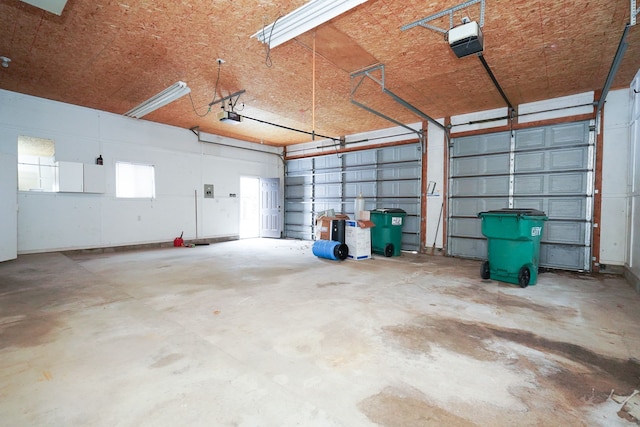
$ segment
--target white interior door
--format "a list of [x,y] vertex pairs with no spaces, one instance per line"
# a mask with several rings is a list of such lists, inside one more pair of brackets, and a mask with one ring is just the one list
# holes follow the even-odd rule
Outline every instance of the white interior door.
[[17,258],[17,161],[15,156],[0,152],[0,252],[0,261],[5,261]]
[[260,181],[261,186],[260,203],[260,237],[281,238],[281,223],[280,214],[281,210],[280,201],[280,178],[262,178]]

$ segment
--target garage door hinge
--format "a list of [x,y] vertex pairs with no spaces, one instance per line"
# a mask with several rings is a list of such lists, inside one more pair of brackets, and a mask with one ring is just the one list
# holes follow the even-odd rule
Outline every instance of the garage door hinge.
[[596,131],[596,126],[594,125],[590,125],[589,128],[590,131],[592,132]]
[[598,223],[594,223],[593,226],[593,228],[598,228]]

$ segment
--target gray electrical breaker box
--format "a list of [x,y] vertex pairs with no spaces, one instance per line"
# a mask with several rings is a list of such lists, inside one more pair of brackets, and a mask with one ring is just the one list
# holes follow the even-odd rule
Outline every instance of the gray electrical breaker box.
[[204,184],[204,198],[214,198],[214,188],[213,184]]

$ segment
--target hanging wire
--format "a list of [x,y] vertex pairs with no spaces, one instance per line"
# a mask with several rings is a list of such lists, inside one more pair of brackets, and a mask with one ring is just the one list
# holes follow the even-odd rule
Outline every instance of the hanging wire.
[[207,116],[211,112],[211,108],[216,98],[218,89],[219,79],[220,79],[221,65],[222,64],[221,60],[217,60],[218,65],[217,76],[214,88],[214,93],[212,101],[209,104],[207,111],[203,114],[198,113],[197,108],[196,110],[195,104],[190,92],[189,94],[189,98],[191,102],[192,108],[194,112],[197,116],[202,118]]
[[[271,58],[271,40],[274,29],[278,21],[283,15],[279,15],[276,19],[272,25],[270,31],[268,40],[266,44],[265,51],[265,65],[269,68],[271,68],[273,64]],[[262,40],[266,40],[265,33],[265,29],[266,27],[263,22]]]
[[217,94],[219,81],[220,77],[222,61],[221,60],[217,60],[218,66],[217,75],[215,84],[214,89],[214,93],[213,98],[209,105],[212,105],[214,102],[216,98]]
[[210,112],[211,110],[211,106],[208,107],[207,111],[203,114],[198,113],[198,112],[195,106],[191,93],[189,93],[189,98],[194,112],[197,116],[202,118],[207,116]]

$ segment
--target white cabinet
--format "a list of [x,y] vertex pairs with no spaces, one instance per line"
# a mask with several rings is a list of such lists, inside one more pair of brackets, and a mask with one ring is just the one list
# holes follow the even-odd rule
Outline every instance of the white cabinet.
[[104,166],[100,165],[86,164],[74,162],[60,161],[56,163],[56,192],[63,192],[103,193],[106,191],[105,174]]
[[83,175],[83,163],[60,161],[56,165],[56,187],[58,192],[83,192],[83,184],[84,180]]
[[83,181],[84,186],[83,191],[86,193],[105,193],[106,189],[105,174],[105,168],[103,165],[91,164],[84,164],[84,168]]

